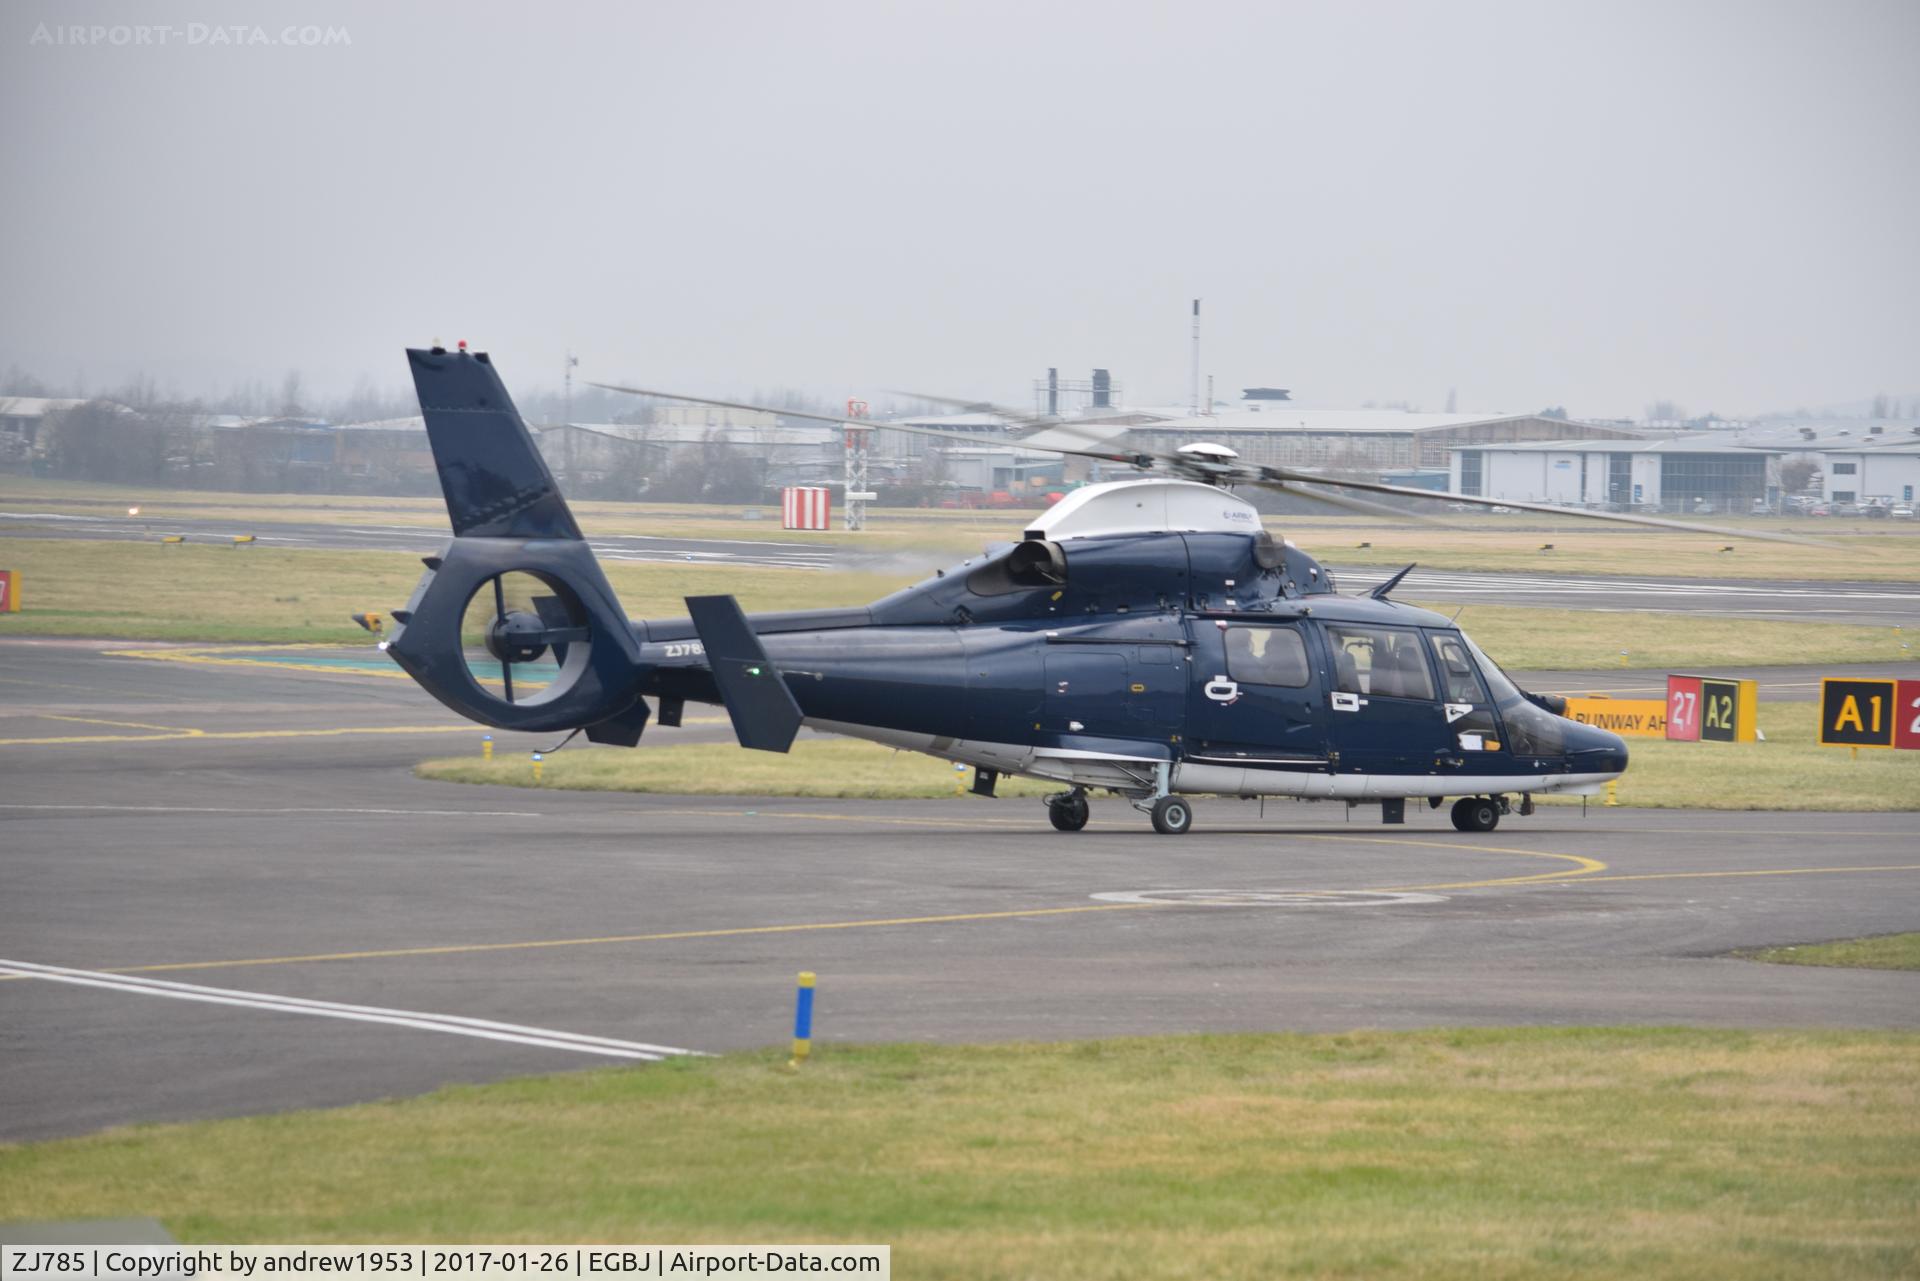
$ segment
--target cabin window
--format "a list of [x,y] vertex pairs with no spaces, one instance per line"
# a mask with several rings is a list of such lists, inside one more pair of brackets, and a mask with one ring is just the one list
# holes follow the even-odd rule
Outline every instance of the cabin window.
[[1566,720],[1535,705],[1476,644],[1462,634],[1463,639],[1475,657],[1506,727],[1509,748],[1516,756],[1554,756],[1564,753]]
[[1225,630],[1228,674],[1235,680],[1253,684],[1299,688],[1305,687],[1310,681],[1309,667],[1302,637],[1297,630],[1288,627],[1232,626]]
[[1325,631],[1335,661],[1335,687],[1338,691],[1376,696],[1432,700],[1434,696],[1433,683],[1417,632],[1342,624],[1327,624]]
[[1479,703],[1485,699],[1471,658],[1461,640],[1455,637],[1441,636],[1433,639],[1446,701],[1454,703]]

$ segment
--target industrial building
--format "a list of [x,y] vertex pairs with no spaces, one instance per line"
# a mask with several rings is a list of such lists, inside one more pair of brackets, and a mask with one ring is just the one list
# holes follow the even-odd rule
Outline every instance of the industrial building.
[[1780,498],[1780,463],[1786,449],[1700,437],[1658,441],[1569,440],[1457,449],[1450,464],[1451,488],[1459,494],[1596,508],[1639,508],[1678,512],[1748,512],[1759,502],[1772,506]]
[[1920,493],[1920,424],[1828,419],[1817,424],[1799,422],[1745,424],[1731,430],[1687,432],[1657,441],[1625,442],[1594,440],[1505,445],[1457,449],[1449,468],[1450,489],[1492,498],[1600,507],[1639,507],[1676,512],[1747,512],[1759,505],[1778,509],[1784,496],[1781,470],[1787,459],[1802,458],[1816,466],[1817,497],[1832,504],[1912,504]]
[[1920,424],[1912,420],[1834,419],[1795,419],[1742,427],[1736,436],[1740,443],[1782,449],[1791,456],[1807,458],[1818,465],[1819,498],[1832,504],[1871,503],[1912,504],[1920,494]]
[[1857,441],[1853,448],[1822,448],[1822,496],[1831,503],[1868,503],[1879,499],[1910,506],[1920,494],[1920,437],[1910,436],[1905,439]]
[[1447,467],[1452,452],[1471,445],[1598,439],[1639,440],[1640,434],[1627,428],[1598,426],[1536,415],[1445,414],[1381,409],[1342,410],[1305,408],[1286,402],[1249,401],[1222,413],[1173,418],[1134,426],[1125,438],[1130,445],[1156,452],[1171,452],[1201,439],[1233,449],[1248,463],[1307,469],[1377,472],[1392,469]]

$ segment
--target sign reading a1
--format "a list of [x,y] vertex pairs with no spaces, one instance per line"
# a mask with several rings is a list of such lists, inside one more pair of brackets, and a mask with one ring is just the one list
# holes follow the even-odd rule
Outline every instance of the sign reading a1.
[[1894,746],[1897,686],[1902,683],[1891,679],[1877,680],[1823,678],[1822,682],[1821,715],[1819,742],[1823,745],[1890,748]]

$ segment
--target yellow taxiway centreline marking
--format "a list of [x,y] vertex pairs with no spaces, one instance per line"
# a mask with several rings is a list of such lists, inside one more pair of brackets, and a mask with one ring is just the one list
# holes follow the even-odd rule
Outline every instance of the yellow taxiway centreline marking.
[[635,813],[650,815],[733,818],[752,817],[892,826],[929,827],[969,830],[985,826],[1005,826],[1032,829],[1032,823],[1024,820],[983,818],[972,820],[920,818],[764,810],[665,808],[655,809],[649,808]]
[[167,726],[145,723],[46,713],[28,713],[29,718],[44,719],[66,722],[150,730],[168,733],[189,733],[193,732],[177,726]]
[[1395,891],[1403,892],[1477,888],[1582,879],[1608,870],[1609,865],[1601,860],[1571,854],[1506,847],[1383,836],[1368,837],[1340,834],[1298,834],[1301,839],[1428,847],[1449,850],[1467,850],[1567,861],[1575,866],[1571,869],[1502,878],[1432,885],[1392,887]]
[[632,943],[723,938],[790,933],[940,924],[1057,916],[1168,906],[1155,903],[1104,904],[818,923],[809,923],[483,944],[466,944],[260,958],[170,963],[106,970],[111,973],[142,973],[166,971],[510,951]]
[[226,657],[222,655],[246,650],[116,650],[104,651],[105,656],[198,664],[280,669],[328,675],[365,676],[387,679],[411,679],[404,671],[369,668],[346,669],[278,660]]
[[[1058,907],[815,923],[807,923],[495,943],[459,944],[266,957],[166,963],[103,969],[107,973],[143,973],[519,951],[650,942],[683,941],[780,934],[1068,916],[1126,910],[1191,907],[1180,903],[1106,903]],[[1694,873],[1660,873],[1605,876],[1577,872],[1554,874],[1549,878],[1533,877],[1440,885],[1392,887],[1369,892],[1405,892],[1512,885],[1575,884],[1618,881],[1920,871],[1920,864],[1823,868],[1757,869]],[[1299,893],[1342,893],[1338,890],[1313,890]]]
[[186,728],[157,733],[134,735],[84,735],[17,738],[0,738],[0,746],[29,745],[60,745],[116,743],[146,743],[189,740],[200,741],[274,739],[368,735],[410,735],[479,732],[473,726],[377,726],[373,727],[335,727],[331,728],[230,731],[212,731]]
[[1590,878],[1582,878],[1582,883],[1656,880],[1809,875],[1836,873],[1860,873],[1920,871],[1920,864],[1905,865],[1855,866],[1717,871],[1602,875]]

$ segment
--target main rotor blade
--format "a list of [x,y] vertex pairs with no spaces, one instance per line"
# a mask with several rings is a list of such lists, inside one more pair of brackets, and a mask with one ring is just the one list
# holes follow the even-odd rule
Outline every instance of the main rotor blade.
[[951,440],[974,446],[1004,444],[1054,453],[1080,456],[1147,467],[1152,456],[1138,453],[1099,452],[1046,445],[1026,446],[1016,436],[1000,441],[973,434],[944,431],[879,420],[859,419],[701,397],[663,391],[588,381],[588,385],[610,391],[817,421],[843,427],[890,430],[921,436]]
[[[967,400],[898,389],[883,389],[890,394],[918,399],[970,411],[991,412],[1017,421],[1039,425],[1051,425],[1079,421],[1054,415],[1032,415],[987,401]],[[1145,418],[1155,422],[1171,421],[1172,415],[1136,409],[1120,409],[1110,406],[1116,414]]]
[[1294,484],[1261,480],[1254,480],[1246,483],[1296,497],[1357,513],[1430,525],[1441,525],[1445,523],[1425,515],[1360,499],[1310,490]]
[[965,412],[985,412],[1007,419],[1013,424],[1023,426],[1050,426],[1063,421],[1056,415],[1031,414],[989,401],[964,399],[898,389],[882,388],[887,394],[925,401]]
[[1318,484],[1356,490],[1435,500],[1464,502],[1490,508],[1498,506],[1556,516],[1562,516],[1717,535],[1831,548],[1838,545],[1794,534],[1736,529],[1731,527],[1632,514],[1573,509],[1547,504],[1461,494],[1448,491],[1434,491],[1374,482],[1311,475],[1263,465],[1259,470],[1263,478],[1270,481]]

